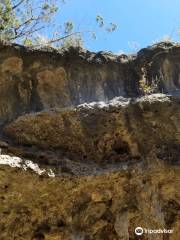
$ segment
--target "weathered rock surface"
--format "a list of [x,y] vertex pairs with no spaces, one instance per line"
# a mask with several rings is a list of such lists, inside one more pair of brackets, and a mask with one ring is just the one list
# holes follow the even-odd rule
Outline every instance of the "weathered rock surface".
[[180,99],[171,97],[161,94],[155,94],[134,100],[130,99],[117,98],[106,104],[101,102],[81,105],[74,109],[54,110],[27,115],[20,117],[15,121],[8,125],[4,129],[4,133],[13,140],[16,144],[39,147],[38,148],[55,150],[57,149],[62,150],[62,154],[73,160],[78,160],[88,162],[94,161],[103,163],[107,162],[133,161],[148,156],[155,151],[160,155],[164,155],[164,159],[170,148],[175,152],[172,156],[172,161],[178,161],[180,145]]
[[136,97],[146,92],[179,93],[180,87],[180,79],[179,75],[180,69],[180,45],[168,43],[163,43],[141,50],[137,55],[131,56],[122,55],[118,56],[108,52],[104,52],[94,53],[80,49],[71,49],[64,53],[51,49],[37,50],[16,45],[1,44],[0,45],[0,125],[26,113],[48,109],[55,107],[70,107],[87,102],[100,101],[107,101],[119,96],[128,97]]
[[[136,240],[140,239],[147,240],[155,239],[160,240],[180,240],[180,171],[179,167],[180,159],[180,129],[179,64],[180,57],[178,45],[169,44],[160,44],[156,46],[141,50],[136,56],[115,56],[109,53],[92,53],[85,51],[73,51],[62,53],[52,51],[26,49],[20,46],[1,45],[0,50],[0,125],[0,240],[7,240]],[[145,233],[141,236],[137,236],[134,231],[137,226],[148,229],[170,229],[173,233],[149,234]],[[141,96],[145,93],[164,92],[168,94],[157,93],[146,96]]]
[[[168,239],[179,240],[179,216],[178,212],[179,206],[179,170],[177,166],[170,165],[153,160],[152,164],[144,164],[134,165],[125,170],[122,169],[111,172],[101,173],[95,176],[92,175],[80,177],[74,176],[59,176],[54,178],[43,175],[39,176],[35,173],[1,165],[0,184],[1,193],[0,197],[1,201],[0,208],[0,237],[2,240],[13,239],[23,240],[34,239],[47,239],[51,240],[60,239],[66,240],[77,239],[105,239],[103,240],[113,239]],[[173,229],[173,234],[144,234],[144,237],[138,238],[134,233],[134,229],[138,226],[151,229]]]

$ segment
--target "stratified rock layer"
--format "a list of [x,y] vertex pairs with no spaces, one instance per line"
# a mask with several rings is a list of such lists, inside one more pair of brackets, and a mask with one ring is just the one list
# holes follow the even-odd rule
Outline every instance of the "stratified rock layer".
[[17,45],[10,45],[0,43],[0,125],[5,123],[25,113],[34,112],[55,107],[61,108],[66,107],[72,107],[86,102],[101,101],[107,101],[119,96],[128,97],[136,97],[144,93],[152,93],[157,92],[179,94],[180,86],[180,80],[179,76],[180,68],[180,45],[168,43],[163,43],[143,49],[136,55],[129,56],[123,55],[118,56],[108,52],[103,52],[95,53],[80,49],[71,49],[65,52],[59,52],[50,48],[48,49],[37,50]]
[[[180,239],[179,231],[180,227],[180,171],[179,167],[180,157],[180,129],[179,66],[179,46],[171,44],[160,44],[149,48],[141,50],[137,56],[114,56],[109,53],[93,53],[74,50],[64,53],[27,49],[19,46],[1,45],[0,50],[1,57],[0,62],[0,118],[1,124],[0,151],[0,240],[140,240],[176,240]],[[172,233],[150,234],[144,233],[141,237],[135,234],[135,227],[141,227],[145,229],[170,229]],[[170,95],[157,93],[147,96],[136,97],[146,92],[161,92],[162,90]]]
[[[157,94],[134,100],[118,98],[113,100],[108,104],[100,103],[84,104],[75,109],[57,110],[22,116],[15,121],[4,128],[4,133],[16,142],[16,144],[35,146],[44,149],[57,149],[62,150],[63,155],[69,157],[74,160],[80,160],[106,163],[104,162],[129,161],[147,156],[154,151],[163,154],[163,148],[167,147],[166,152],[170,148],[177,150],[172,157],[172,161],[178,161],[180,145],[180,110],[179,112],[180,99],[158,94]],[[164,151],[164,158],[166,158],[166,154]]]

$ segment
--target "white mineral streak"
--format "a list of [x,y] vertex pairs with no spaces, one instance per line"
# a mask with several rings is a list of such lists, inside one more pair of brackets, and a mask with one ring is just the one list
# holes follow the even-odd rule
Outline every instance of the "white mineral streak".
[[49,169],[48,174],[49,177],[55,177],[55,173],[51,170],[53,169]]
[[129,104],[130,100],[130,98],[116,97],[111,100],[107,102],[102,101],[98,102],[86,103],[78,105],[77,109],[78,108],[82,109],[80,108],[91,109],[97,108],[101,109],[106,108],[106,109],[110,107],[125,107]]
[[100,109],[108,109],[114,107],[118,107],[122,108],[127,106],[130,102],[133,103],[139,103],[148,101],[152,103],[155,102],[160,101],[158,102],[170,101],[170,99],[168,95],[159,93],[157,94],[153,94],[139,98],[133,99],[132,98],[116,97],[111,100],[106,102],[105,101],[86,103],[84,103],[77,106],[78,109],[88,109],[90,110],[99,108]]
[[157,94],[153,94],[138,98],[137,99],[136,101],[139,102],[150,101],[151,103],[159,101],[157,102],[161,102],[170,101],[170,99],[168,95],[159,93],[155,93]]
[[21,159],[17,157],[13,157],[6,155],[0,155],[0,165],[7,165],[11,167],[16,167],[20,168],[22,167],[21,163],[22,165],[22,159]]
[[[21,168],[22,169],[26,171],[29,170],[31,170],[40,175],[43,175],[41,174],[46,173],[46,171],[45,169],[41,169],[38,165],[38,164],[31,162],[33,161],[27,160],[22,160],[22,159],[18,157],[14,157],[7,155],[0,155],[0,165],[7,165],[11,167]],[[55,177],[55,175],[51,168],[47,173],[49,177]]]
[[39,164],[36,164],[29,160],[26,160],[23,165],[24,170],[27,170],[28,168],[32,170],[38,174],[40,175],[46,171],[44,169],[40,169],[38,165]]

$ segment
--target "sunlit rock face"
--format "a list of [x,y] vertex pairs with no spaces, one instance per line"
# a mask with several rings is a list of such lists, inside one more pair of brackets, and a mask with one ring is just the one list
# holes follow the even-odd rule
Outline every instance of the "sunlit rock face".
[[178,95],[180,87],[180,79],[179,75],[180,69],[180,47],[177,45],[164,43],[141,50],[137,55],[128,56],[124,55],[118,56],[108,52],[104,52],[94,53],[80,49],[71,49],[66,52],[59,52],[52,49],[36,50],[16,45],[0,45],[0,52],[1,56],[0,63],[0,123],[2,124],[7,121],[11,120],[20,115],[34,111],[38,111],[55,107],[72,107],[86,102],[101,101],[107,101],[119,96],[128,97],[137,97],[145,92],[152,93],[158,92],[165,93],[172,93]]
[[[79,49],[72,49],[68,52],[60,53],[52,49],[34,50],[15,45],[1,45],[0,52],[0,176],[0,240],[8,240],[136,240],[140,239],[147,240],[155,239],[160,240],[176,240],[180,239],[179,231],[180,227],[180,187],[180,172],[179,168],[180,158],[180,132],[179,63],[180,57],[178,45],[161,43],[140,51],[136,56],[118,56],[103,52],[95,54]],[[138,236],[135,232],[136,227],[143,228],[144,233]],[[146,232],[152,230],[159,231],[159,233]],[[169,233],[160,233],[164,230]]]
[[[17,144],[32,146],[43,149],[62,150],[62,155],[75,160],[82,160],[90,162],[112,163],[117,162],[131,162],[142,158],[154,153],[163,154],[163,146],[168,148],[172,145],[176,151],[172,157],[172,161],[178,161],[175,156],[179,151],[180,134],[179,130],[180,122],[180,113],[179,109],[180,100],[172,97],[168,97],[162,94],[155,94],[149,96],[140,98],[135,100],[119,98],[114,99],[106,104],[101,102],[81,105],[74,109],[58,110],[59,109],[32,114],[28,114],[20,117],[15,121],[5,126],[3,132]],[[163,157],[166,158],[166,152]]]
[[[100,101],[104,101],[109,100],[116,96],[136,96],[138,93],[138,86],[137,75],[133,70],[131,74],[130,73],[132,59],[123,58],[107,53],[93,53],[80,49],[70,49],[69,51],[61,53],[52,49],[46,50],[36,50],[24,48],[21,46],[0,45],[1,56],[0,63],[0,119],[1,123],[28,112],[37,111],[54,107],[71,107],[85,102]],[[135,81],[132,80],[134,77]]]

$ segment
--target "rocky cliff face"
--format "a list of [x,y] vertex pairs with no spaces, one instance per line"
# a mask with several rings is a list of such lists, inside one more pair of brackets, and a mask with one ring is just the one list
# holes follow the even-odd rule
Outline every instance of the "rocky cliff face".
[[[136,56],[116,56],[109,53],[92,53],[78,49],[72,49],[68,52],[59,53],[51,49],[38,50],[28,49],[21,46],[4,44],[0,46],[0,115],[1,131],[0,146],[1,150],[0,159],[0,240],[38,240],[42,239],[55,240],[132,240],[141,239],[176,240],[180,239],[179,231],[180,227],[179,165],[180,159],[180,100],[179,96],[180,86],[180,46],[172,44],[162,43],[140,51]],[[162,229],[170,230],[172,233],[145,233],[146,229]],[[141,235],[135,234],[135,227],[142,227],[145,232]]]
[[26,48],[16,45],[0,45],[0,122],[1,124],[25,113],[34,112],[56,107],[60,108],[76,106],[85,102],[102,101],[107,101],[119,96],[128,97],[136,97],[147,91],[150,93],[158,92],[167,93],[176,93],[180,88],[180,79],[179,75],[180,67],[180,46],[171,44],[164,43],[141,50],[136,56],[130,56],[122,55],[118,56],[105,52],[93,53],[80,49],[71,49],[67,52],[61,53],[52,49],[36,50]]

